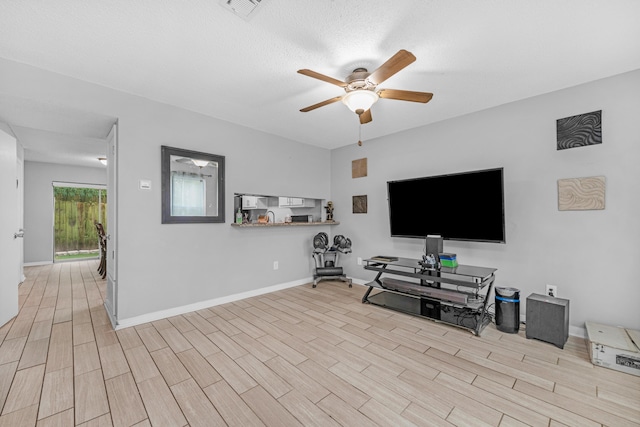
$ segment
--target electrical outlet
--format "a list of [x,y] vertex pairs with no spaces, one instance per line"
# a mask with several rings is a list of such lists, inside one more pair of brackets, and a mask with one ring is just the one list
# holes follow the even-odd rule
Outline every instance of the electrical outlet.
[[362,259],[361,257],[357,257],[357,265],[362,265]]
[[547,284],[546,287],[546,295],[552,297],[557,297],[557,285],[553,285]]
[[278,261],[274,261],[273,264],[273,270],[278,270],[279,266],[279,265]]

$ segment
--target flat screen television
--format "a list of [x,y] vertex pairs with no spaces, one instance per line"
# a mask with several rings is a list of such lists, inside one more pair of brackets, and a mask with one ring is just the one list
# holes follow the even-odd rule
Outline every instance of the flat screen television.
[[425,238],[429,235],[440,235],[446,240],[472,241],[502,243],[506,241],[505,228],[503,178],[503,168],[491,169],[387,182],[391,237]]

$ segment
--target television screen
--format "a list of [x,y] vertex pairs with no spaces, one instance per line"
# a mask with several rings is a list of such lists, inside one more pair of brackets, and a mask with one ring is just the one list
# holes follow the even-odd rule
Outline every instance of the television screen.
[[398,237],[424,238],[428,235],[441,235],[443,239],[505,243],[504,199],[503,190],[503,168],[492,169],[387,182],[391,236]]

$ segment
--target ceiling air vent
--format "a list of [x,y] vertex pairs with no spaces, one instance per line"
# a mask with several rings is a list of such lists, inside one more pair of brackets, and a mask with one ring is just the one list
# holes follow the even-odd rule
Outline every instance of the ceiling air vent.
[[244,19],[248,19],[253,16],[260,5],[266,1],[264,0],[220,0],[220,4],[226,9],[230,11]]

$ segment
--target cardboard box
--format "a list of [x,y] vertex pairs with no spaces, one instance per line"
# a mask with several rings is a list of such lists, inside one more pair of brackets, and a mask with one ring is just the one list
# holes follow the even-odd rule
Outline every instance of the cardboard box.
[[586,322],[586,327],[589,341],[588,346],[591,360],[594,365],[605,367],[638,376],[640,376],[640,339],[640,331],[613,326],[609,326],[591,322]]

